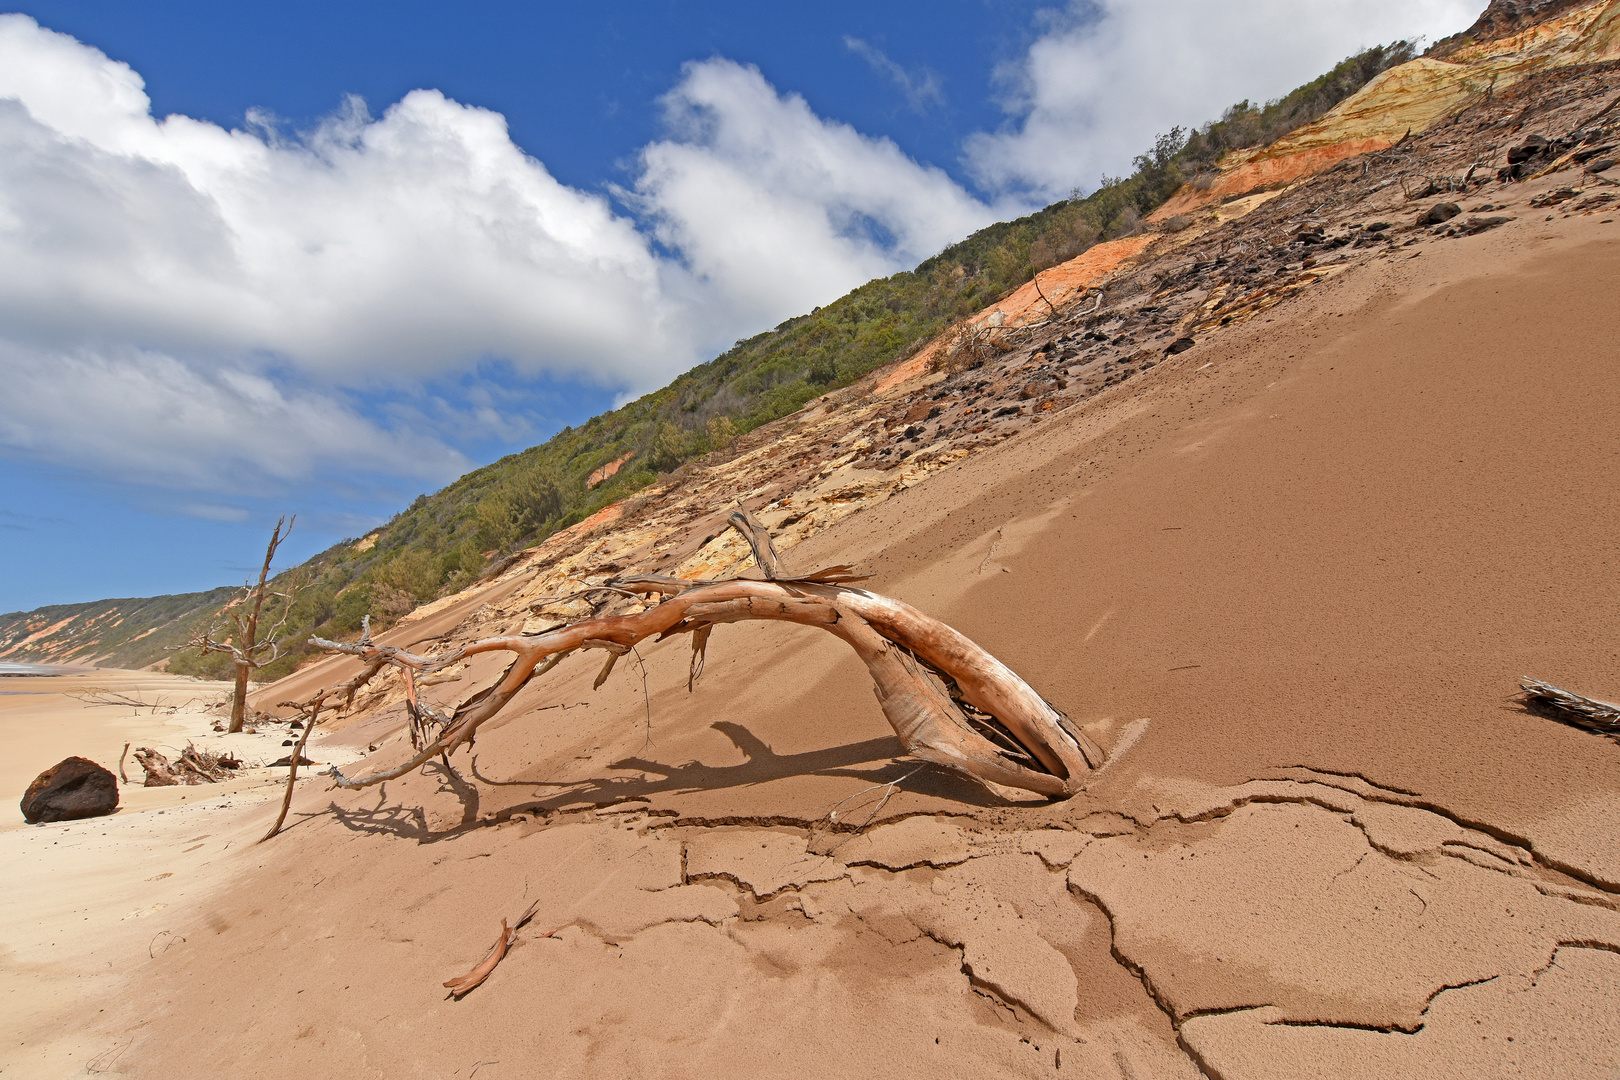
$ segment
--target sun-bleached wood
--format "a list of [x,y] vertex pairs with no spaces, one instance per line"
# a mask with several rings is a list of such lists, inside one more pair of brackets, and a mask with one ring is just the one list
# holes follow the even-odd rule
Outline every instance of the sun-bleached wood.
[[531,681],[563,656],[582,649],[600,649],[609,655],[599,685],[615,659],[644,640],[692,632],[694,649],[690,680],[700,672],[709,629],[716,624],[760,620],[789,622],[823,629],[846,642],[866,665],[885,716],[911,755],[979,781],[1061,798],[1076,794],[1105,757],[1094,742],[1007,666],[960,632],[901,601],[854,587],[861,578],[842,565],[801,577],[784,577],[764,526],[740,510],[730,521],[749,542],[767,581],[750,578],[698,581],[650,575],[623,577],[604,583],[602,590],[657,599],[644,610],[581,620],[535,635],[505,635],[468,643],[441,656],[429,657],[363,640],[353,645],[312,638],[320,648],[355,655],[370,665],[396,666],[413,675],[435,671],[482,653],[511,652],[514,658],[497,683],[468,699],[449,716],[434,716],[439,732],[402,765],[357,779],[329,770],[338,788],[366,788],[405,774],[467,743]]

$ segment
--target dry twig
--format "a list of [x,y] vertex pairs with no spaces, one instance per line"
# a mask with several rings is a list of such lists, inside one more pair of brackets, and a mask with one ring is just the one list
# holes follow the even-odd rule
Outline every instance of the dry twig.
[[[459,999],[486,980],[516,941],[518,931],[531,920],[541,903],[537,899],[519,918],[508,927],[507,921],[503,918],[501,934],[484,959],[464,975],[444,982],[443,986],[450,989],[452,996]],[[540,936],[544,938],[554,937],[558,931],[554,929]]]

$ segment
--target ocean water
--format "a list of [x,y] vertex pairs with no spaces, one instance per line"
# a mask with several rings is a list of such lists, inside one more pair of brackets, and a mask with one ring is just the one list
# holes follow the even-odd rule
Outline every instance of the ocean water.
[[28,664],[0,662],[0,677],[29,675],[34,676],[63,674],[70,669],[54,665]]

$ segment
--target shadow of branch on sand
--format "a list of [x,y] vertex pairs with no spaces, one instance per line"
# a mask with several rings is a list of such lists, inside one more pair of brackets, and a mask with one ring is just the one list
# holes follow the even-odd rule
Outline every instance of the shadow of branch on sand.
[[[937,768],[919,768],[896,737],[889,736],[794,754],[778,754],[744,725],[724,720],[710,725],[731,741],[744,756],[742,763],[715,766],[696,761],[675,765],[633,756],[612,763],[611,770],[639,775],[605,776],[562,782],[537,779],[491,780],[471,768],[475,780],[489,788],[527,788],[539,797],[505,806],[480,820],[478,814],[480,803],[477,787],[436,761],[423,767],[439,770],[441,789],[453,791],[462,803],[461,822],[446,829],[433,830],[423,810],[395,804],[368,809],[331,805],[330,812],[347,828],[361,832],[386,833],[427,843],[448,838],[472,829],[502,824],[518,813],[544,815],[634,801],[649,801],[656,796],[756,787],[779,780],[803,776],[844,777],[871,785],[895,784],[897,790],[983,807],[1015,805],[966,779]],[[819,807],[786,816],[802,817],[808,825],[829,808]]]

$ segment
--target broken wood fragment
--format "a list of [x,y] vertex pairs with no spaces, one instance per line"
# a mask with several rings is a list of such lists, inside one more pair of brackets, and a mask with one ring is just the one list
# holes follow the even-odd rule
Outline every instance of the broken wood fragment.
[[1521,692],[1518,697],[1528,710],[1569,725],[1620,739],[1620,706],[1592,699],[1567,691],[1548,683],[1526,677],[1521,682]]
[[780,560],[775,550],[769,533],[761,523],[740,507],[729,515],[728,524],[739,532],[749,543],[756,563],[769,581],[780,578]]
[[218,782],[228,778],[241,768],[241,763],[233,754],[226,752],[216,753],[189,743],[172,764],[159,750],[148,747],[137,748],[133,756],[145,772],[144,787],[187,785]]
[[712,624],[706,623],[693,627],[692,632],[692,654],[689,668],[688,691],[692,691],[698,678],[702,673],[706,657],[706,646],[712,630]]
[[494,969],[505,955],[516,938],[516,930],[508,927],[507,921],[503,918],[500,935],[484,959],[465,975],[444,982],[443,986],[450,989],[452,996],[459,999],[482,983]]

